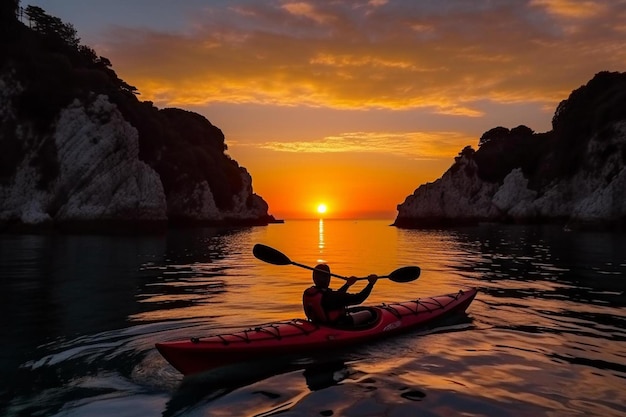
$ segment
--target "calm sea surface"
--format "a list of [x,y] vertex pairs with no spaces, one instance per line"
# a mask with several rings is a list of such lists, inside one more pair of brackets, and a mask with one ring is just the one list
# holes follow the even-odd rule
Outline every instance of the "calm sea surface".
[[[0,355],[0,416],[15,416],[447,416],[626,416],[626,234],[567,232],[559,228],[486,225],[448,230],[403,230],[388,226],[390,221],[326,221],[311,220],[236,230],[198,229],[173,230],[162,236],[137,237],[0,235],[0,320],[3,328]],[[419,265],[423,273],[417,281],[402,284],[380,279],[367,303],[402,301],[476,286],[480,292],[466,314],[434,329],[418,331],[349,350],[273,362],[237,365],[185,379],[156,352],[154,342],[240,330],[272,321],[301,317],[301,292],[310,284],[310,271],[298,267],[268,265],[252,257],[253,244],[262,243],[281,250],[293,261],[313,266],[323,260],[339,275],[385,275],[401,266]]]

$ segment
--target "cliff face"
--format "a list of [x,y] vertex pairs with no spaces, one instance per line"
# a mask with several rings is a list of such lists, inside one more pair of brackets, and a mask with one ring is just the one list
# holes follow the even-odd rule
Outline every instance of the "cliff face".
[[268,205],[262,198],[253,192],[251,177],[245,168],[239,166],[237,162],[225,154],[227,148],[223,133],[202,116],[192,112],[171,108],[160,110],[145,102],[139,113],[128,112],[139,128],[140,158],[154,168],[161,178],[167,202],[167,214],[170,221],[182,223],[207,222],[253,223],[273,220],[267,213]]
[[526,127],[521,126],[511,130],[500,127],[484,133],[478,151],[466,146],[449,170],[437,181],[421,186],[399,206],[395,225],[401,227],[425,227],[479,222],[562,223],[572,226],[625,226],[626,220],[626,73],[598,73],[588,84],[574,91],[567,100],[561,101],[553,120],[553,131],[537,135]]
[[[21,146],[20,157],[12,174],[4,176],[0,188],[0,220],[7,222],[19,222],[31,225],[38,223],[124,220],[147,221],[166,221],[166,206],[163,188],[157,173],[144,162],[139,161],[137,131],[123,119],[119,111],[108,100],[106,96],[100,95],[88,103],[82,103],[76,100],[60,112],[58,120],[44,136],[27,124],[18,123],[11,106],[0,106],[0,120],[5,127],[4,135],[13,135],[13,140]],[[16,82],[10,78],[0,81],[0,100],[6,104],[22,92]],[[15,130],[7,132],[6,126],[14,126]]]
[[266,224],[273,219],[264,200],[253,192],[252,179],[247,171],[226,154],[227,147],[222,132],[201,115],[177,109],[158,109],[150,103],[137,100],[136,89],[117,78],[107,58],[99,57],[88,47],[80,46],[70,31],[70,39],[61,38],[55,30],[30,23],[40,31],[32,30],[18,22],[12,26],[11,36],[0,40],[0,227],[64,227],[68,225],[80,230],[81,225],[108,227],[112,224],[188,223],[225,225],[242,224]]

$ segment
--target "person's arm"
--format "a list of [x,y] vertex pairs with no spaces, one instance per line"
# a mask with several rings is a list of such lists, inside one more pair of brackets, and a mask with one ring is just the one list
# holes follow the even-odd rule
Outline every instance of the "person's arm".
[[356,305],[360,304],[366,300],[369,296],[375,284],[377,279],[372,279],[372,274],[368,279],[368,283],[365,288],[356,294],[345,294],[350,297],[348,297],[348,303],[344,304],[347,306],[352,305]]
[[357,280],[357,278],[353,276],[347,279],[345,284],[337,290],[337,292],[344,293],[346,293],[349,287],[351,287]]
[[368,283],[365,288],[358,293],[355,294],[335,292],[327,294],[326,306],[333,309],[353,305],[358,305],[365,301],[370,294],[378,278],[375,274],[368,277]]

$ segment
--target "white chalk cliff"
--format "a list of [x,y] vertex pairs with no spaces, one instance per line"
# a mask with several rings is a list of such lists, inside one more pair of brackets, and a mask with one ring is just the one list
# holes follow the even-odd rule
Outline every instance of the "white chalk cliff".
[[480,178],[473,153],[459,156],[454,165],[439,179],[432,183],[422,185],[398,207],[397,226],[411,227],[484,221],[527,223],[558,221],[574,225],[622,223],[626,217],[626,120],[609,125],[610,135],[596,133],[587,141],[584,163],[577,168],[573,176],[555,179],[540,188],[529,189],[529,179],[525,177],[521,168],[512,169],[502,182],[488,182]]
[[499,126],[484,133],[478,142],[478,151],[467,145],[455,159],[455,163],[436,181],[419,187],[399,205],[395,225],[401,227],[424,227],[482,222],[557,223],[575,227],[626,227],[626,73],[601,71],[585,84],[576,89],[557,106],[552,121],[552,131],[537,133],[523,125],[510,129]]
[[30,14],[27,10],[28,25],[18,19],[18,4],[2,8],[3,35],[0,39],[0,230],[72,229],[78,231],[112,228],[154,230],[154,226],[177,224],[234,225],[262,225],[274,221],[264,200],[253,192],[251,175],[228,155],[224,133],[202,115],[176,108],[157,109],[151,101],[140,101],[138,89],[116,76],[110,60],[97,54],[95,50],[80,43],[72,26],[38,8]]
[[209,185],[207,181],[191,182],[179,189],[171,191],[167,198],[168,214],[180,217],[184,217],[191,221],[208,222],[216,222],[232,220],[239,221],[262,219],[267,217],[268,206],[266,202],[252,191],[252,178],[244,167],[240,167],[241,178],[244,185],[240,192],[232,196],[232,209],[220,210],[216,204]]
[[267,218],[267,203],[252,192],[252,179],[244,168],[239,169],[244,188],[232,197],[232,208],[227,210],[218,209],[207,181],[189,181],[184,188],[173,190],[166,196],[159,174],[139,157],[138,132],[122,115],[115,104],[111,103],[106,95],[93,95],[85,102],[76,99],[60,112],[56,122],[43,134],[30,124],[19,120],[11,103],[24,91],[10,73],[0,79],[0,123],[15,142],[20,144],[23,152],[12,175],[0,182],[0,222],[7,224],[39,225],[90,222],[166,222],[170,213],[183,216],[189,221],[222,222],[226,220],[255,220]]
[[[166,219],[166,205],[162,185],[155,171],[137,158],[138,152],[137,131],[125,121],[105,96],[99,95],[86,105],[75,100],[70,106],[62,110],[57,123],[44,141],[37,140],[35,130],[27,125],[16,125],[15,135],[19,141],[25,144],[39,143],[39,147],[26,147],[25,154],[10,181],[0,185],[0,220],[9,221],[15,220],[30,224],[52,221],[84,221],[121,219],[158,221]],[[58,174],[48,185],[41,187],[41,170],[34,161],[41,156],[41,146],[51,147],[56,156]],[[11,102],[11,96],[20,93],[19,86],[12,80],[0,80],[1,97],[0,120],[7,124],[14,116],[12,109],[6,104]]]

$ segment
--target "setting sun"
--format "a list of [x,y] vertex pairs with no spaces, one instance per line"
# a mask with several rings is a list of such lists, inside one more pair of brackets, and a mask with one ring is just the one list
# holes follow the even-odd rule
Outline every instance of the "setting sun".
[[317,206],[317,211],[319,214],[323,214],[326,213],[327,209],[327,205],[322,203]]

